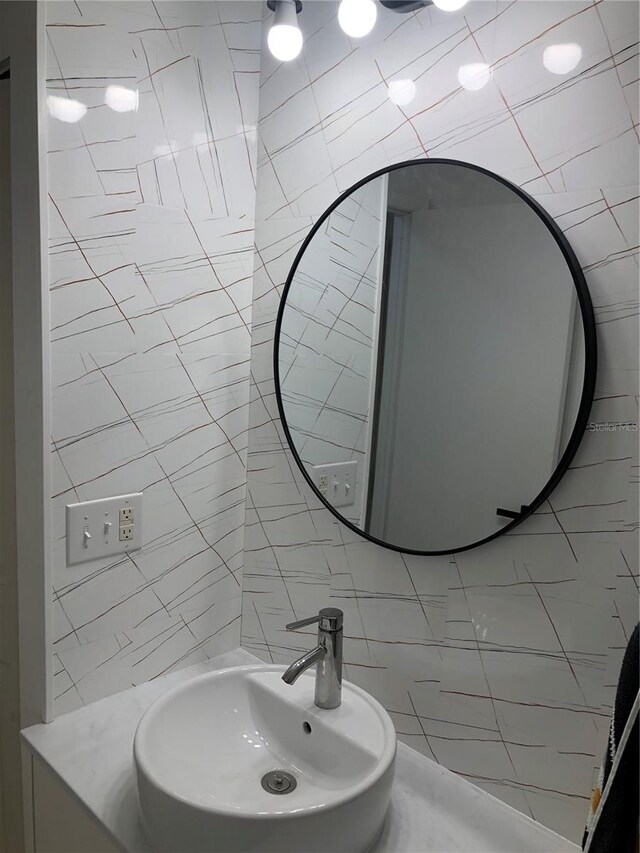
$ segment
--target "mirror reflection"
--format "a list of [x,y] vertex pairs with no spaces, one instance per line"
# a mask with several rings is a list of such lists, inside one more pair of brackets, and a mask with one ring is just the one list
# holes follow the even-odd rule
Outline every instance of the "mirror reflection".
[[574,275],[548,222],[523,195],[493,175],[461,163],[420,161],[383,174],[358,187],[332,210],[310,239],[290,279],[282,311],[277,353],[280,405],[292,445],[316,491],[344,520],[383,543],[407,551],[450,552],[492,537],[527,510],[552,477],[574,431],[585,380],[585,333]]

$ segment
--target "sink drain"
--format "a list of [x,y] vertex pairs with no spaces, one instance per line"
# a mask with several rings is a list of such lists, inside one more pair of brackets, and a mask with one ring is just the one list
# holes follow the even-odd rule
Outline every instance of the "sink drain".
[[291,793],[297,787],[297,782],[294,776],[283,770],[275,770],[267,773],[261,778],[261,784],[264,790],[272,794],[279,795]]

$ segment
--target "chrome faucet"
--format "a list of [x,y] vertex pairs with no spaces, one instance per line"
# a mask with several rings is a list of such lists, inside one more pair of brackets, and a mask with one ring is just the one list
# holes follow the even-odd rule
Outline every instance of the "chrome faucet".
[[333,709],[339,707],[341,703],[343,631],[343,610],[330,607],[319,610],[319,615],[285,625],[287,630],[294,630],[318,622],[318,644],[316,648],[306,653],[288,667],[281,678],[288,684],[293,684],[301,674],[315,664],[316,668],[315,697],[315,706],[324,709]]

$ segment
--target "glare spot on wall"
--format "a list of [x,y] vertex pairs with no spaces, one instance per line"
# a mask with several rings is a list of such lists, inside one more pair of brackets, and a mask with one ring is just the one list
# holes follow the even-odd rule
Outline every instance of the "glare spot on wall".
[[49,114],[54,118],[67,123],[75,123],[81,120],[87,111],[87,106],[79,101],[59,96],[49,95],[47,98],[47,106]]
[[490,66],[484,63],[471,63],[460,66],[458,70],[458,80],[461,86],[470,91],[477,91],[483,88],[490,81],[492,72]]
[[115,111],[120,112],[137,111],[139,103],[139,91],[116,85],[110,85],[105,92],[105,104]]
[[399,106],[403,106],[409,104],[415,97],[417,91],[415,83],[409,79],[404,79],[400,80],[393,80],[388,83],[388,98],[394,103]]
[[543,63],[547,70],[554,74],[563,75],[568,73],[577,67],[582,57],[582,49],[578,43],[552,44],[545,49],[543,55]]

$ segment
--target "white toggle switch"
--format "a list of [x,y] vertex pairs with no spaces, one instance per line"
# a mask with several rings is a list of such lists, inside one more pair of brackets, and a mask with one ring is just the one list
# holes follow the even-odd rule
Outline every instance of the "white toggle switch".
[[355,503],[355,488],[357,480],[357,460],[349,460],[351,461],[311,466],[311,472],[313,481],[321,495],[329,504],[336,507],[352,505]]
[[67,565],[72,565],[137,550],[142,547],[142,493],[134,493],[126,495],[67,505],[66,510]]

